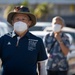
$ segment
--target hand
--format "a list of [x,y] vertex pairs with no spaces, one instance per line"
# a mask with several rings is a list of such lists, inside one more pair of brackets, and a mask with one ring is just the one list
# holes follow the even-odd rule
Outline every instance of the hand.
[[59,33],[55,33],[54,36],[57,40],[58,41],[62,40],[60,34]]

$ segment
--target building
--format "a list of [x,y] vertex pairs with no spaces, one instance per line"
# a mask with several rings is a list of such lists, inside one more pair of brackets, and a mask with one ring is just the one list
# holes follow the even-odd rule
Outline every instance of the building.
[[67,26],[75,27],[75,20],[74,22],[75,18],[75,0],[0,0],[0,16],[2,17],[4,13],[3,13],[6,8],[9,4],[18,4],[24,1],[28,1],[30,4],[34,6],[35,4],[39,4],[45,2],[49,4],[53,4],[54,5],[52,9],[53,11],[53,13],[48,15],[50,16],[47,18],[47,21],[51,21],[51,20],[54,16],[58,15],[63,17],[65,21]]

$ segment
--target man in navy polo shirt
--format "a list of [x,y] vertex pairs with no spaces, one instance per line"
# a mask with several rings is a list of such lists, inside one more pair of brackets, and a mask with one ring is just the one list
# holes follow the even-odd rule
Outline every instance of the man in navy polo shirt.
[[3,75],[38,75],[37,68],[37,64],[40,63],[40,71],[38,70],[39,71],[39,75],[46,75],[45,68],[45,61],[47,58],[47,57],[43,43],[42,39],[39,38],[35,36],[28,31],[28,27],[29,28],[35,25],[36,23],[36,17],[32,14],[30,12],[28,8],[26,7],[20,6],[19,8],[18,6],[14,8],[14,11],[13,11],[8,14],[7,21],[12,25],[14,29],[13,32],[9,33],[5,35],[0,38],[0,57],[2,60],[3,71]]

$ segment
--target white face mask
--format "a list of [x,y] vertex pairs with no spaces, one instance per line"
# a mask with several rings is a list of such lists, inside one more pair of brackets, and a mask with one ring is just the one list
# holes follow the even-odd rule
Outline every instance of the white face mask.
[[28,29],[27,24],[21,21],[17,21],[19,22],[15,22],[14,25],[14,30],[18,32],[23,32]]
[[53,32],[60,32],[61,30],[61,25],[59,24],[54,24],[52,27]]

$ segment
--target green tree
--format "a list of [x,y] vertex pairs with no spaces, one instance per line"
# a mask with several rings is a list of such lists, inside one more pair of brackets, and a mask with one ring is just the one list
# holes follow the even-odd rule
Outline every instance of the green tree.
[[44,3],[37,5],[37,6],[34,11],[34,13],[39,20],[40,18],[44,21],[46,21],[46,19],[47,19],[49,14],[53,12],[52,11],[53,5],[51,4],[45,3]]
[[11,9],[15,8],[13,7],[17,5],[18,6],[22,5],[25,6],[29,6],[29,4],[27,0],[24,0],[24,2],[17,4],[13,5],[15,4],[9,5],[7,6],[4,12],[4,18],[7,18],[8,13],[11,11],[13,10]]
[[3,14],[4,18],[7,18],[8,12],[9,14],[10,10],[11,12],[14,7],[14,5],[11,5],[7,6],[7,7],[4,12],[4,16]]
[[29,4],[28,0],[24,0],[21,4],[20,2],[20,5],[27,6],[28,8]]

